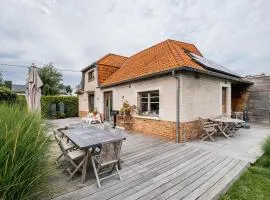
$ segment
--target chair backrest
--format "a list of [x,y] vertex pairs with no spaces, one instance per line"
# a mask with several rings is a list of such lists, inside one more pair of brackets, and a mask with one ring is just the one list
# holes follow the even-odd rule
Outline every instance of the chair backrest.
[[199,116],[199,120],[201,129],[205,128],[204,127],[204,119],[200,117]]
[[111,126],[110,124],[105,122],[103,125],[104,125],[103,130],[104,128],[104,131],[110,132]]
[[124,133],[125,128],[124,127],[116,126],[114,132],[114,134],[118,134],[123,135]]
[[55,131],[54,133],[55,139],[61,151],[64,152],[65,150],[62,143],[63,142],[63,138],[61,138]]
[[120,156],[121,149],[122,145],[122,141],[117,141],[119,142],[115,142],[104,144],[102,145],[100,153],[98,157],[98,161],[100,166],[102,166],[108,164],[117,162],[119,160]]

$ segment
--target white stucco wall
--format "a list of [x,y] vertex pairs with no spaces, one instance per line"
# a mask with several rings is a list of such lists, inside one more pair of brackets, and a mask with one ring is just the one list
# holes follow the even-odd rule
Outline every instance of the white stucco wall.
[[[95,68],[88,70],[84,75],[85,84],[84,87],[84,93],[79,95],[79,111],[84,111],[89,112],[88,101],[88,92],[94,92],[95,96],[94,102],[96,107],[98,111],[102,113],[103,111],[103,103],[102,99],[103,99],[102,93],[98,87],[98,76],[96,66]],[[94,70],[94,80],[88,82],[88,72]]]
[[180,75],[181,84],[180,100],[181,104],[180,109],[181,110],[180,115],[181,122],[186,122],[196,120],[200,117],[206,118],[213,117],[217,116],[222,114],[222,87],[227,87],[227,114],[231,114],[231,83],[223,79],[200,74],[200,78],[195,78],[193,73],[184,73]]
[[[120,110],[124,99],[128,101],[130,105],[138,105],[138,92],[155,90],[159,90],[160,100],[160,106],[159,117],[154,119],[170,121],[175,121],[176,117],[176,79],[170,76],[121,85],[100,90],[97,86],[97,75],[95,70],[95,80],[89,83],[85,72],[85,93],[79,96],[79,111],[88,111],[88,96],[87,91],[95,91],[95,106],[100,113],[103,113],[103,93],[107,91],[113,91],[113,110]],[[227,113],[231,114],[231,83],[220,78],[212,77],[200,74],[200,78],[195,78],[193,73],[186,73],[188,72],[180,74],[180,121],[185,122],[197,120],[199,116],[204,118],[217,116],[222,114],[222,87],[227,87]]]
[[130,105],[137,105],[138,93],[141,92],[146,91],[159,90],[159,94],[160,98],[159,99],[160,103],[159,106],[160,108],[159,113],[159,117],[154,119],[170,121],[174,121],[176,116],[175,105],[176,92],[175,90],[176,80],[171,77],[165,77],[161,78],[157,78],[123,85],[105,89],[103,91],[113,91],[113,109],[120,110],[122,106],[124,100],[128,101]]

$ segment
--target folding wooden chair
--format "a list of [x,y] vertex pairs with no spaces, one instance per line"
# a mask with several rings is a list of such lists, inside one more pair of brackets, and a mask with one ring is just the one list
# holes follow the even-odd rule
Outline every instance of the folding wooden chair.
[[[122,141],[117,141],[119,142],[116,142],[105,144],[102,145],[101,150],[99,154],[91,157],[93,167],[97,182],[99,188],[101,188],[101,186],[100,181],[104,179],[108,178],[115,175],[118,175],[120,180],[122,179],[120,174],[119,171],[117,163],[119,162],[120,153],[121,151]],[[101,175],[105,175],[106,173],[110,174],[107,176],[103,176],[102,178],[98,177]],[[105,169],[105,167],[109,167],[109,170],[102,171],[102,169]],[[114,169],[116,169],[116,173],[112,173]]]
[[59,160],[64,156],[64,153],[67,153],[76,149],[75,145],[71,142],[68,142],[66,138],[61,134],[57,131],[59,130],[53,130],[54,136],[57,143],[60,148],[61,152],[61,154],[57,157],[56,161],[56,165],[59,166],[60,166]]
[[200,137],[201,141],[205,140],[205,139],[209,138],[213,141],[215,141],[215,138],[214,140],[213,135],[217,133],[217,129],[215,127],[218,125],[213,122],[209,121],[205,121],[205,120],[199,117],[200,125],[203,133],[202,134]]

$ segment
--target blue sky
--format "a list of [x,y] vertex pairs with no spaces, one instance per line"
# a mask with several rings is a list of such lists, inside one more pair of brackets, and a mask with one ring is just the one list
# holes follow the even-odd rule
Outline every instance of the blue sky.
[[[222,1],[210,0],[201,1],[197,0],[139,0],[135,1],[127,0],[100,1],[88,0],[43,0],[16,0],[0,0],[0,63],[27,65],[34,63],[39,66],[51,62],[59,69],[65,69],[80,70],[109,52],[129,56],[154,44],[169,38],[182,41],[193,43],[197,46],[204,56],[242,75],[263,73],[270,74],[270,1],[264,0],[257,1],[251,0],[226,0]],[[11,79],[13,83],[24,84],[26,75],[27,69],[0,66],[6,79]],[[81,74],[74,72],[63,72],[65,84],[70,84],[74,86],[79,83]]]

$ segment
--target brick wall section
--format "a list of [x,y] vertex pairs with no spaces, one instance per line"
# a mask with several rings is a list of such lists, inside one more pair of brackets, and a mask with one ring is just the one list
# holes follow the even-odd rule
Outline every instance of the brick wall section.
[[[176,124],[175,122],[159,120],[146,119],[134,117],[130,118],[130,122],[132,123],[128,123],[124,124],[122,119],[118,117],[117,120],[117,125],[120,126],[125,127],[125,129],[133,131],[142,133],[147,135],[151,135],[160,137],[175,141],[176,137]],[[189,122],[181,123],[180,125],[180,129],[179,142],[189,141],[196,140],[198,139],[201,133],[201,129],[198,120]]]
[[79,117],[86,117],[88,112],[86,111],[79,111]]
[[197,120],[189,122],[181,123],[180,128],[182,134],[179,135],[183,136],[179,138],[181,143],[182,142],[185,140],[188,141],[196,140],[199,139],[199,138],[202,133],[202,132],[199,121]]

